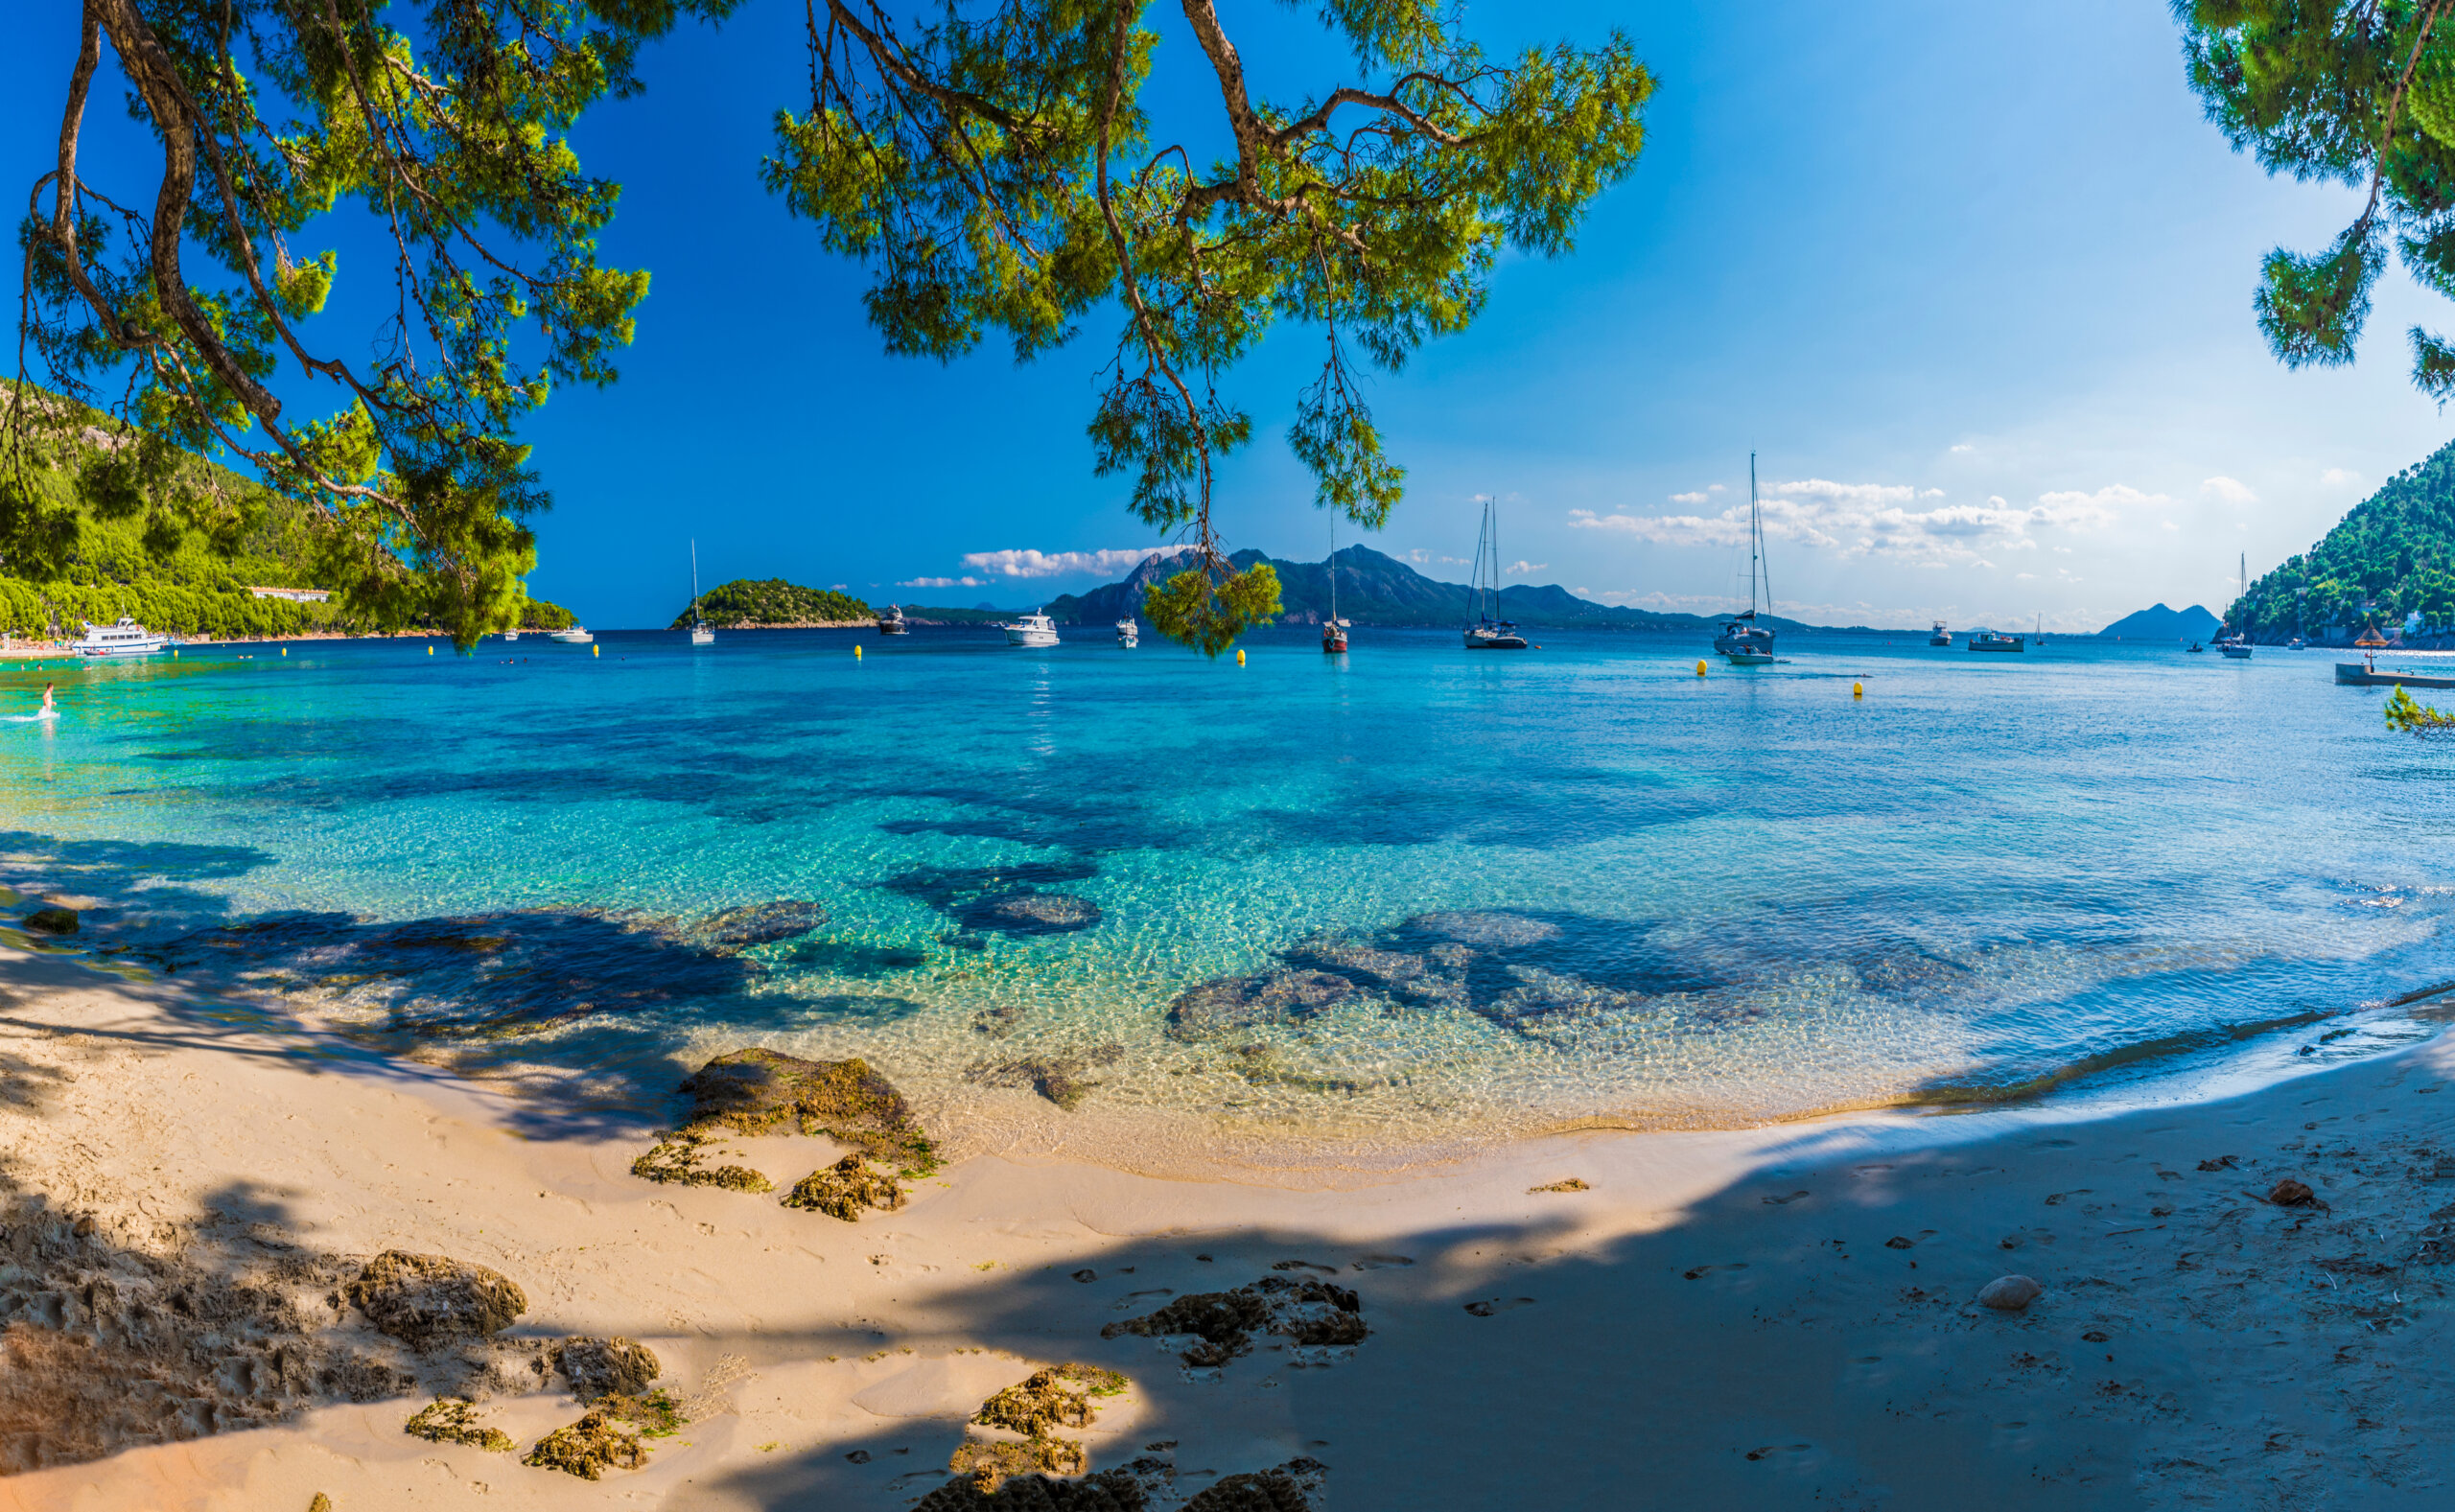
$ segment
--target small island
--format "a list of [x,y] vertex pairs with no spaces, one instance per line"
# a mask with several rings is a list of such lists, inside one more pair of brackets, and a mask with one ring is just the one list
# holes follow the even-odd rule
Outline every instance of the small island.
[[[700,620],[716,629],[851,628],[875,624],[876,613],[863,601],[837,591],[810,589],[780,578],[765,580],[736,579],[711,590],[696,601]],[[685,630],[691,624],[691,608],[687,606],[668,628]]]

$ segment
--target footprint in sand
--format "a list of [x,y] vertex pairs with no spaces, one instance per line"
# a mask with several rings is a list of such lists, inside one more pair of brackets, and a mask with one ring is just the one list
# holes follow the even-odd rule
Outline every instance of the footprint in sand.
[[1696,1280],[1716,1270],[1736,1270],[1747,1268],[1746,1263],[1734,1263],[1722,1265],[1701,1265],[1685,1271],[1683,1275],[1684,1279]]
[[1299,1260],[1290,1259],[1276,1263],[1271,1268],[1275,1271],[1310,1270],[1328,1275],[1338,1274],[1336,1268]]
[[1168,1297],[1174,1294],[1172,1289],[1160,1288],[1134,1291],[1126,1294],[1114,1304],[1114,1311],[1129,1311],[1150,1300]]
[[1785,1196],[1766,1196],[1761,1199],[1765,1205],[1783,1205],[1808,1198],[1812,1195],[1806,1191],[1800,1191]]
[[1410,1267],[1415,1263],[1411,1257],[1376,1254],[1360,1257],[1351,1263],[1351,1269],[1360,1270],[1397,1267]]
[[1787,1446],[1765,1446],[1746,1452],[1745,1458],[1750,1461],[1760,1461],[1773,1455],[1810,1452],[1812,1446],[1808,1444],[1794,1444]]
[[1477,1317],[1486,1317],[1498,1313],[1532,1304],[1535,1299],[1529,1297],[1483,1299],[1464,1305],[1464,1311]]

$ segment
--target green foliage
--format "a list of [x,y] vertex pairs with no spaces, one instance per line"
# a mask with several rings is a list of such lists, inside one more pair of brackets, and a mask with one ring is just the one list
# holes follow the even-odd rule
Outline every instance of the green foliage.
[[[159,446],[158,437],[104,428],[102,415],[75,409],[58,397],[30,389],[28,399],[87,423],[29,454],[13,478],[53,524],[47,549],[10,553],[0,565],[0,631],[19,637],[78,636],[82,622],[108,623],[124,615],[168,634],[238,640],[392,628],[337,603],[301,603],[251,595],[249,587],[330,587],[323,534],[312,505],[282,496],[201,459]],[[214,534],[186,525],[179,515],[156,510],[149,500],[164,488],[184,490],[211,504]],[[555,606],[523,598],[517,613],[555,629],[571,617]],[[430,600],[413,596],[405,607],[407,623],[433,622]]]
[[2397,686],[2384,708],[2385,722],[2390,729],[2421,736],[2455,733],[2455,716],[2419,703],[2404,686]]
[[[749,625],[794,626],[853,623],[872,619],[875,614],[864,601],[831,590],[815,590],[782,580],[734,580],[710,591],[698,599],[699,614],[708,625],[723,629]],[[679,630],[690,625],[690,611],[687,605],[669,628]]]
[[1289,443],[1317,482],[1317,503],[1377,528],[1402,496],[1404,469],[1388,456],[1352,362],[1396,371],[1425,340],[1463,329],[1483,309],[1501,252],[1566,253],[1587,205],[1635,164],[1653,81],[1624,35],[1493,59],[1462,33],[1464,11],[1434,0],[1329,0],[1318,12],[1356,81],[1291,101],[1256,99],[1212,4],[1185,4],[1181,12],[1208,69],[1231,154],[1204,166],[1185,146],[1154,140],[1143,96],[1158,38],[1139,0],[952,0],[905,31],[855,0],[824,0],[808,111],[780,113],[766,180],[793,213],[816,221],[827,247],[876,264],[867,308],[890,351],[952,359],[997,331],[1025,361],[1066,343],[1087,313],[1114,299],[1121,324],[1089,425],[1097,474],[1130,478],[1129,508],[1147,524],[1188,533],[1205,567],[1197,576],[1153,589],[1150,614],[1164,633],[1215,652],[1274,603],[1266,583],[1230,574],[1210,518],[1214,462],[1251,439],[1252,415],[1219,396],[1215,383],[1283,319],[1321,327],[1327,339],[1321,373],[1297,398]]
[[[2455,19],[2438,0],[2174,0],[2190,83],[2214,123],[2237,150],[2252,152],[2270,173],[2367,187],[2363,211],[2324,254],[2303,254],[2280,247],[2266,256],[2255,307],[2261,329],[2278,357],[2290,366],[2351,361],[2391,240],[2407,271],[2439,293],[2455,297]],[[2455,349],[2417,325],[2410,330],[2416,385],[2443,402],[2455,395]]]
[[2455,627],[2455,442],[2395,477],[2369,499],[2354,507],[2308,552],[2292,557],[2252,584],[2246,597],[2227,608],[2227,627],[2272,639],[2303,629],[2316,634],[2330,626],[2394,625],[2418,610],[2426,624]]
[[1259,562],[1241,571],[1213,576],[1218,570],[1200,566],[1175,574],[1162,583],[1154,583],[1145,590],[1144,613],[1161,633],[1216,658],[1249,626],[1269,623],[1280,611],[1280,586],[1274,568]]
[[[469,0],[415,7],[253,0],[85,0],[80,50],[59,58],[65,103],[57,169],[37,182],[20,239],[26,254],[20,350],[77,400],[106,388],[137,443],[92,463],[79,489],[94,519],[146,517],[154,541],[235,529],[216,497],[182,486],[174,453],[240,457],[277,494],[306,507],[321,575],[357,617],[382,627],[438,620],[461,642],[518,622],[535,542],[524,520],[549,502],[514,433],[557,383],[611,383],[648,275],[600,265],[595,239],[613,216],[620,186],[583,174],[567,133],[589,105],[638,92],[637,51],[685,16],[721,17],[737,0]],[[342,270],[335,251],[301,247],[336,212],[370,221],[390,264],[370,270],[387,291],[382,329],[318,336],[315,327]],[[40,407],[11,407],[0,496],[0,553],[15,564],[59,559],[59,523],[29,498],[27,453],[58,438]],[[106,51],[158,162],[131,164],[126,185],[102,181],[125,155],[76,151],[91,87]],[[337,407],[324,416],[292,416],[268,384],[284,361],[336,389]]]

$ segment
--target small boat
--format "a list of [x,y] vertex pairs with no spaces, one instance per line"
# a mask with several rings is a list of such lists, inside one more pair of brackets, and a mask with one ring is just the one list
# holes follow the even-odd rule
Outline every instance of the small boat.
[[713,629],[702,620],[698,605],[699,595],[696,571],[695,544],[694,538],[690,545],[692,590],[690,616],[689,642],[693,646],[712,645],[713,639]]
[[1987,628],[1972,632],[1968,641],[1968,649],[1973,652],[2022,653],[2025,651],[2025,642],[2023,638],[1992,631]]
[[2286,642],[2285,649],[2298,651],[2307,649],[2308,643],[2303,636],[2298,635]]
[[1496,535],[1496,500],[1485,499],[1469,601],[1478,617],[1462,631],[1465,649],[1526,649],[1529,643],[1512,622],[1497,618],[1500,570]]
[[1333,520],[1331,538],[1331,550],[1326,565],[1330,597],[1329,616],[1322,622],[1321,647],[1324,654],[1343,654],[1348,650],[1347,631],[1349,622],[1338,616],[1336,599],[1336,561],[1335,523]]
[[2220,654],[2229,659],[2247,660],[2253,656],[2253,646],[2240,637],[2220,640],[2216,644]]
[[1016,621],[1000,625],[1010,645],[1029,647],[1044,647],[1059,644],[1059,638],[1054,623],[1044,613],[1036,612],[1019,616]]
[[570,627],[549,632],[548,638],[555,642],[567,644],[589,644],[594,642],[594,636],[583,626],[574,624]]
[[2220,638],[2216,643],[2220,654],[2228,659],[2248,660],[2253,656],[2253,646],[2248,636],[2250,607],[2247,593],[2247,563],[2246,552],[2240,555],[2240,583],[2238,602],[2242,611],[2242,627],[2230,636]]
[[877,616],[876,628],[880,635],[903,635],[909,633],[909,627],[902,615],[900,604],[891,604],[884,614]]
[[2373,662],[2360,663],[2334,663],[2335,683],[2347,686],[2397,686],[2429,688],[2455,688],[2455,676],[2433,676],[2395,670],[2381,671],[2375,668]]
[[1928,644],[1933,647],[1949,647],[1952,642],[1952,635],[1942,620],[1934,621]]
[[522,632],[518,628],[503,632],[502,639],[507,642],[516,642],[519,639]]
[[1120,647],[1133,648],[1138,646],[1138,621],[1130,616],[1115,622],[1116,642]]
[[1750,608],[1725,621],[1713,644],[1733,665],[1764,665],[1774,662],[1775,633],[1769,626],[1758,626],[1757,590],[1761,580],[1765,593],[1765,612],[1769,618],[1772,607],[1769,580],[1769,564],[1765,557],[1756,472],[1756,454],[1750,454],[1750,509],[1749,523],[1751,551]]
[[2205,646],[2195,640],[2186,649],[2191,654],[2204,654]]
[[124,615],[110,626],[98,626],[84,621],[85,635],[70,647],[76,654],[92,657],[144,656],[158,653],[170,644],[169,636],[150,630]]

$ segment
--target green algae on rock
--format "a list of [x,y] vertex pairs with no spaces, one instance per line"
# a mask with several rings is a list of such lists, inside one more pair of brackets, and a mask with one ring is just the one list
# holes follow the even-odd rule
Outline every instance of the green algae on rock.
[[699,1164],[702,1149],[715,1137],[711,1134],[686,1129],[672,1132],[632,1162],[632,1175],[655,1182],[716,1187],[753,1193],[773,1191],[773,1182],[757,1171],[734,1164],[708,1169]]
[[1271,1470],[1228,1476],[1191,1498],[1181,1512],[1313,1512],[1312,1494],[1318,1490],[1325,1466],[1306,1457]]
[[821,1169],[803,1178],[782,1201],[784,1206],[822,1212],[846,1221],[855,1221],[865,1208],[892,1209],[901,1206],[905,1192],[893,1175],[874,1172],[867,1156],[857,1151],[846,1155],[832,1167]]
[[549,1365],[567,1377],[574,1396],[584,1403],[595,1403],[604,1398],[639,1396],[661,1373],[661,1364],[653,1351],[624,1337],[608,1339],[573,1336],[550,1347],[547,1357]]
[[1067,1362],[1037,1371],[1020,1383],[994,1392],[970,1421],[1038,1438],[1053,1427],[1084,1428],[1089,1425],[1097,1412],[1090,1399],[1118,1395],[1128,1387],[1127,1378],[1117,1372],[1080,1362]]
[[525,1293],[514,1282],[488,1268],[437,1255],[387,1250],[373,1258],[341,1291],[377,1330],[405,1342],[423,1353],[457,1339],[488,1336],[505,1327],[527,1308]]
[[522,1460],[523,1465],[559,1470],[589,1480],[599,1479],[604,1469],[636,1469],[644,1465],[649,1457],[637,1430],[609,1409],[593,1408],[575,1423],[554,1430],[539,1441]]
[[759,1046],[717,1057],[680,1085],[692,1104],[686,1129],[720,1126],[751,1136],[775,1132],[790,1122],[803,1135],[823,1135],[909,1169],[903,1174],[925,1176],[937,1169],[932,1146],[912,1119],[908,1104],[889,1082],[858,1058],[834,1061],[807,1060]]
[[994,1493],[1008,1478],[1032,1475],[1079,1476],[1087,1468],[1087,1451],[1077,1441],[1041,1434],[1019,1440],[967,1436],[949,1457],[948,1470],[969,1477],[972,1486],[982,1493]]
[[25,928],[35,932],[58,935],[78,934],[80,927],[80,917],[76,911],[63,907],[53,906],[35,910],[24,919]]
[[464,1445],[495,1452],[509,1453],[517,1446],[503,1430],[479,1424],[475,1405],[461,1398],[440,1397],[406,1421],[405,1432],[433,1442]]
[[1058,1479],[1037,1474],[1021,1474],[1004,1479],[990,1490],[983,1490],[970,1476],[951,1479],[921,1500],[912,1512],[1144,1512],[1150,1501],[1142,1486],[1133,1477],[1112,1470],[1077,1480]]

